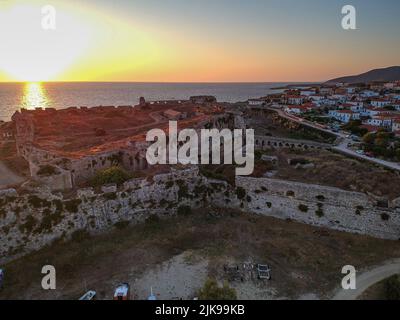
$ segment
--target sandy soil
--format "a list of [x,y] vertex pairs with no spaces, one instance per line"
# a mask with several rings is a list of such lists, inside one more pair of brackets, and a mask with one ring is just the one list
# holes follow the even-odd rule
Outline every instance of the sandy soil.
[[144,300],[149,296],[151,288],[157,299],[164,300],[176,300],[183,299],[185,300],[194,298],[200,287],[202,287],[208,276],[208,260],[197,256],[194,261],[190,252],[186,252],[178,255],[156,267],[152,267],[148,270],[140,277],[132,282],[138,299]]

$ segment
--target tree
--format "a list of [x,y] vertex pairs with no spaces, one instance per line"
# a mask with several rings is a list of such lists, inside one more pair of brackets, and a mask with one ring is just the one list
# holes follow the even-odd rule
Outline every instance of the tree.
[[230,288],[228,284],[224,283],[223,287],[219,287],[217,281],[213,279],[208,279],[205,283],[203,287],[199,292],[199,299],[202,300],[236,300],[237,298],[236,291],[232,288]]
[[396,148],[395,154],[396,152],[396,156],[398,160],[399,162],[400,160],[400,148],[398,148],[397,150]]
[[378,136],[375,140],[375,144],[379,147],[387,147],[388,145],[388,140],[384,138],[380,137],[378,139]]
[[114,183],[118,185],[120,185],[131,178],[131,175],[128,173],[123,169],[117,166],[114,166],[107,169],[103,170],[97,172],[95,176],[91,181],[92,185],[96,186],[100,186],[108,184],[112,184]]
[[400,300],[400,277],[399,275],[395,275],[385,280],[384,285],[385,295],[386,299],[391,300]]
[[370,132],[366,134],[363,137],[363,142],[367,144],[372,144],[374,142],[375,138],[375,134]]

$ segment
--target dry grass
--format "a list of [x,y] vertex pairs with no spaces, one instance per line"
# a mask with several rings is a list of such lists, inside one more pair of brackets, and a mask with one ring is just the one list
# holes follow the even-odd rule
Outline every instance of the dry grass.
[[[342,155],[323,150],[311,151],[303,151],[284,149],[282,150],[269,151],[268,154],[279,156],[279,162],[278,171],[275,178],[330,186],[341,188],[347,190],[373,193],[378,196],[386,196],[391,200],[400,196],[400,177],[399,173],[390,171],[373,165],[369,163],[348,158]],[[286,162],[291,158],[304,158],[315,164],[315,169],[296,169]]]
[[[292,222],[222,210],[218,216],[208,214],[209,210],[203,209],[191,215],[183,217],[174,217],[159,221],[155,220],[146,223],[128,227],[122,230],[113,230],[108,233],[94,237],[75,240],[67,243],[58,243],[9,264],[5,266],[6,276],[5,287],[0,293],[0,299],[58,298],[75,299],[81,295],[85,289],[84,283],[98,292],[100,298],[109,298],[116,281],[122,281],[132,274],[140,275],[148,268],[189,250],[200,253],[211,261],[210,274],[220,274],[223,265],[227,260],[241,262],[251,260],[270,264],[273,271],[273,279],[270,284],[278,290],[280,296],[296,297],[301,294],[311,292],[327,295],[335,288],[341,278],[340,272],[343,265],[351,264],[360,269],[400,255],[399,242],[387,241],[320,229]],[[57,269],[58,289],[56,293],[48,293],[40,289],[41,267],[46,264],[53,264]]]

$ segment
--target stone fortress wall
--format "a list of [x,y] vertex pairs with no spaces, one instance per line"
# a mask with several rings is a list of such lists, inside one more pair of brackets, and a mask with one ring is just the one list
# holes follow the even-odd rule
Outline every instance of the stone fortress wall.
[[48,190],[39,194],[18,195],[14,190],[0,191],[0,264],[38,249],[58,239],[67,239],[79,232],[97,233],[125,223],[143,221],[153,215],[166,216],[178,213],[183,207],[202,208],[209,206],[222,207],[283,219],[288,219],[316,226],[398,241],[400,237],[400,203],[398,199],[391,202],[387,208],[378,207],[376,202],[363,193],[351,192],[336,188],[263,178],[236,177],[236,188],[223,181],[210,179],[200,175],[198,167],[194,166],[183,170],[173,170],[169,173],[157,175],[148,179],[135,179],[128,181],[118,189],[116,185],[103,186],[97,194],[93,188],[77,190],[76,196],[65,200],[61,194],[53,193]]
[[[118,189],[116,185],[103,186],[97,194],[93,188],[77,190],[76,196],[66,199],[60,194],[51,193],[47,188],[36,194],[30,194],[18,195],[15,190],[4,190],[0,192],[0,263],[41,248],[55,240],[69,238],[77,232],[84,230],[93,234],[125,222],[134,222],[143,221],[152,215],[157,215],[161,216],[175,214],[184,206],[188,206],[192,208],[203,206],[211,196],[222,197],[221,191],[226,189],[227,185],[225,182],[206,179],[199,174],[198,167],[184,170],[174,170],[170,173],[154,176],[151,180],[143,179],[135,179],[128,181]],[[213,190],[203,189],[205,185],[214,185]]]
[[[42,113],[54,113],[58,111],[54,109],[23,110],[14,114],[12,119],[15,124],[16,130],[16,141],[18,153],[28,161],[32,178],[48,186],[53,190],[63,190],[70,189],[91,178],[99,171],[116,165],[121,166],[125,169],[130,172],[140,171],[148,168],[148,164],[146,158],[146,151],[149,143],[145,142],[128,142],[125,146],[111,150],[82,157],[78,159],[70,158],[63,158],[56,154],[38,147],[34,145],[35,129],[32,118],[35,112]],[[234,117],[230,114],[224,114],[220,115],[214,115],[207,120],[197,123],[197,130],[204,128],[232,128],[235,124]],[[55,173],[43,175],[37,174],[43,166],[50,166],[55,169]],[[115,107],[95,107],[91,108],[81,107],[80,110],[115,110]],[[209,100],[213,97],[192,97],[194,103],[206,103],[202,100]],[[79,110],[74,107],[65,110]],[[158,103],[162,104],[165,102],[160,101],[152,103]],[[133,108],[128,106],[117,108]]]
[[316,149],[318,150],[323,149],[330,150],[333,146],[329,144],[316,142],[308,140],[302,140],[285,138],[269,136],[264,136],[256,135],[255,138],[255,148],[264,150],[272,148],[279,149],[283,148],[300,149],[306,150],[309,149],[311,150]]
[[398,199],[391,202],[387,208],[378,206],[378,202],[370,198],[364,193],[353,192],[331,187],[265,178],[236,177],[236,186],[246,190],[248,198],[243,200],[244,210],[252,213],[275,217],[282,219],[290,219],[304,223],[354,233],[369,235],[374,237],[395,240],[400,240],[400,208]]

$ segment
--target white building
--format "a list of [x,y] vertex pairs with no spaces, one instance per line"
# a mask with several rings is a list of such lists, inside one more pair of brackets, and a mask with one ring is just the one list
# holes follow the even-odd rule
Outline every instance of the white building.
[[333,93],[333,88],[329,87],[322,87],[321,86],[320,91],[321,94],[330,95]]
[[348,94],[351,94],[356,92],[357,88],[358,87],[347,87],[346,89]]
[[367,120],[367,124],[375,126],[390,128],[392,127],[392,119],[391,117],[379,116],[373,116],[372,118]]
[[288,113],[297,114],[299,115],[312,110],[312,108],[307,106],[297,105],[290,105],[285,107],[284,111]]
[[379,96],[379,93],[371,90],[365,90],[361,92],[361,96],[366,98],[377,97]]
[[316,90],[314,89],[304,89],[300,91],[300,94],[303,96],[309,96],[314,95],[316,94]]
[[249,105],[252,106],[260,106],[265,104],[265,101],[261,99],[249,99],[248,102]]
[[331,110],[330,112],[329,110],[329,115],[339,121],[345,123],[347,123],[353,120],[359,120],[360,118],[360,113],[357,113],[350,110]]
[[396,119],[395,118],[392,122],[392,131],[395,132],[400,132],[400,118]]
[[376,99],[371,99],[371,105],[375,107],[380,108],[384,107],[390,104],[390,100],[386,99],[378,98]]
[[362,100],[348,101],[350,100],[346,101],[347,104],[355,106],[359,106],[363,107],[364,106],[364,102]]
[[287,97],[287,104],[294,105],[300,105],[304,102],[305,98],[304,96],[296,96],[290,95],[288,96]]
[[384,110],[380,109],[382,108],[377,108],[369,106],[368,107],[367,106],[362,114],[364,116],[366,116],[371,117],[379,115],[384,113]]
[[347,99],[347,95],[343,94],[335,94],[330,97],[341,102],[345,102]]
[[316,95],[318,94],[314,94],[309,96],[310,100],[314,101],[315,102],[321,102],[325,100],[327,98],[323,95],[320,94]]
[[398,111],[400,111],[400,100],[396,101],[394,101],[391,105]]

